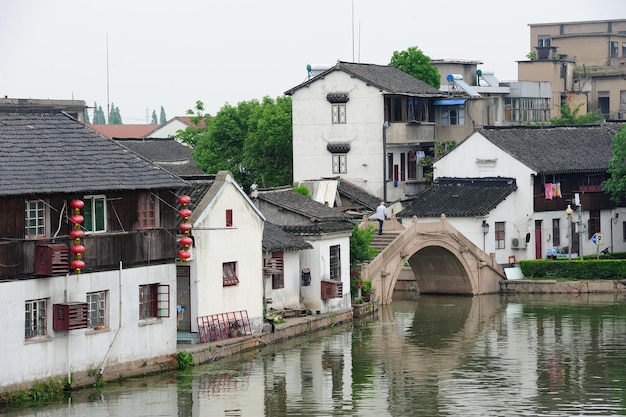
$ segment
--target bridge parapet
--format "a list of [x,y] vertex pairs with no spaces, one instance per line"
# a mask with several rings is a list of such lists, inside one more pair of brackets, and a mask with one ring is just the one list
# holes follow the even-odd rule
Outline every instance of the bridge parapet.
[[447,222],[444,214],[439,222],[428,222],[420,223],[415,216],[412,224],[404,230],[368,264],[363,265],[361,273],[364,280],[370,280],[378,301],[382,304],[390,304],[397,277],[407,261],[415,274],[420,292],[474,295],[499,292],[499,284],[501,280],[506,279],[503,268],[495,262],[495,256],[484,252]]

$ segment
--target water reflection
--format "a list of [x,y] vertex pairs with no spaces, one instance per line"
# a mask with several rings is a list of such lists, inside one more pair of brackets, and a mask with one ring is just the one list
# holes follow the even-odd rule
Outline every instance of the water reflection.
[[421,296],[405,299],[398,293],[392,305],[381,308],[378,315],[232,358],[204,365],[184,373],[172,373],[107,385],[102,391],[80,390],[65,404],[6,414],[12,416],[44,415],[49,416],[117,415],[132,416],[516,416],[626,415],[626,310],[623,298],[612,295],[546,296],[493,296],[467,297]]

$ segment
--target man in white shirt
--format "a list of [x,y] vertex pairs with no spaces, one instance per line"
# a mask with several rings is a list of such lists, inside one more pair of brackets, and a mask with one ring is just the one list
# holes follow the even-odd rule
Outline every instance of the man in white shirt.
[[376,211],[376,215],[379,225],[379,229],[378,234],[382,236],[383,228],[383,223],[386,217],[387,211],[385,204],[385,202],[381,201],[379,206],[377,207]]

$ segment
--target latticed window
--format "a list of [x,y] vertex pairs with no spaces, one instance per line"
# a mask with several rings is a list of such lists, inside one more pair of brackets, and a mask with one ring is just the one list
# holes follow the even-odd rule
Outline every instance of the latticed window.
[[142,320],[153,318],[169,317],[169,285],[163,284],[148,284],[139,286],[139,318]]
[[332,157],[332,170],[333,174],[346,174],[347,172],[347,155],[345,154],[333,154]]
[[505,249],[505,223],[503,222],[496,222],[495,225],[495,249]]
[[38,300],[30,300],[25,302],[25,338],[31,338],[39,336],[43,336],[47,334],[47,299],[40,299]]
[[346,104],[333,104],[331,106],[332,120],[332,124],[345,124],[346,122]]
[[86,232],[106,232],[106,200],[104,195],[98,195],[96,196],[85,196],[84,201],[84,222],[83,224]]
[[138,208],[138,219],[139,229],[154,229],[157,225],[157,206],[155,196],[151,193],[142,193],[139,195]]
[[441,126],[465,125],[465,105],[452,105],[450,106],[445,106],[441,111]]
[[35,237],[44,237],[46,234],[46,226],[45,222],[46,218],[45,203],[41,200],[27,200],[25,203],[25,235],[30,238]]
[[340,249],[340,245],[334,245],[330,247],[330,280],[336,280],[341,281],[341,262]]
[[237,262],[228,262],[223,264],[223,286],[234,286],[239,284],[239,280],[237,274]]
[[270,259],[265,259],[264,262],[265,263],[264,268],[267,274],[271,275],[272,281],[272,289],[277,289],[284,288],[284,265],[283,252],[273,252]]
[[106,291],[100,291],[87,294],[88,313],[88,328],[97,328],[101,325],[106,325],[105,317],[106,311]]

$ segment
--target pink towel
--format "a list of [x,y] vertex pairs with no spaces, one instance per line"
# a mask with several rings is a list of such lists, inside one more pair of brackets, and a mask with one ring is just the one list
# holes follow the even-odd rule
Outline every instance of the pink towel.
[[544,184],[545,190],[545,199],[548,200],[552,200],[553,198],[553,184],[551,183],[546,183]]

